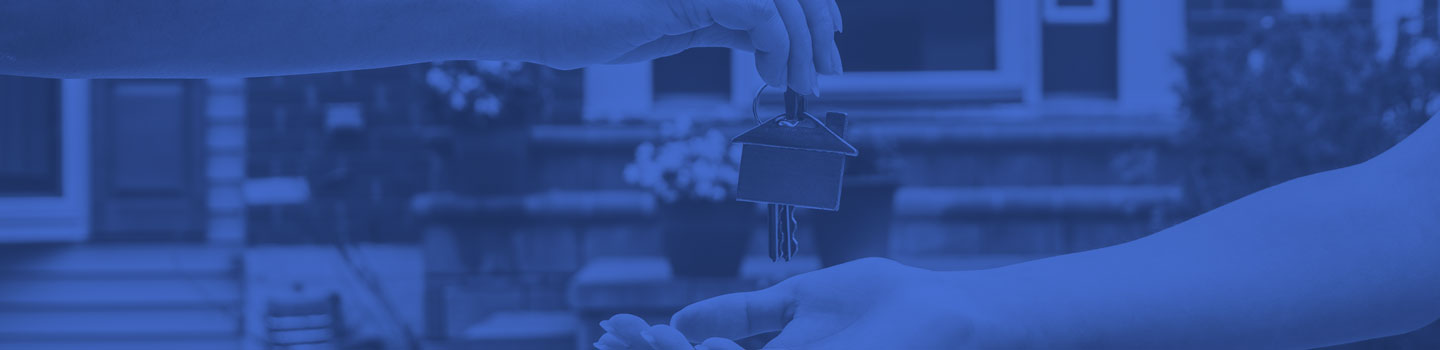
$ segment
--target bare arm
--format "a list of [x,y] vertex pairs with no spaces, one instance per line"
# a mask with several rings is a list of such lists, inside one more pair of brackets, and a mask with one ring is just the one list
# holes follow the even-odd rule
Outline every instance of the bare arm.
[[1015,327],[1030,348],[1309,348],[1403,333],[1425,326],[1440,315],[1440,182],[1440,121],[1430,122],[1399,146],[1366,163],[1296,179],[1259,192],[1148,237],[1126,244],[974,273],[948,273],[955,286],[968,290],[984,313]]
[[457,59],[529,61],[564,68],[576,68],[592,64],[636,62],[675,54],[692,47],[727,47],[755,53],[757,71],[766,83],[812,95],[816,91],[816,75],[840,73],[841,64],[833,33],[841,28],[838,8],[832,0],[286,0],[129,0],[123,1],[45,0],[0,2],[0,74],[76,78],[141,77],[145,78],[253,76],[294,74],[382,67],[421,62]]
[[515,11],[504,7],[511,1],[471,1],[455,0],[409,1],[368,0],[348,1],[290,1],[148,0],[118,1],[50,0],[0,2],[0,73],[56,77],[201,77],[273,75],[381,67],[434,60],[469,58],[521,59],[524,52],[489,35],[507,26],[503,13]]

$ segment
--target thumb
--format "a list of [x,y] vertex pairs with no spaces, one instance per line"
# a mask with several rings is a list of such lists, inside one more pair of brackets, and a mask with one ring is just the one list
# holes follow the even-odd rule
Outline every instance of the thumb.
[[728,294],[701,301],[683,308],[672,317],[671,325],[685,334],[687,338],[694,342],[714,337],[733,339],[739,339],[759,334],[781,330],[793,318],[796,300],[789,284],[783,283],[760,291]]

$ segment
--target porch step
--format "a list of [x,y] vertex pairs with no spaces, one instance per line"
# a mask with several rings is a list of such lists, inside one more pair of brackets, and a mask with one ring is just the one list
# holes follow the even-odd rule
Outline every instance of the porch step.
[[97,244],[61,245],[14,245],[0,246],[0,276],[12,277],[32,277],[52,279],[65,278],[87,278],[120,279],[150,276],[229,277],[235,275],[238,264],[239,248],[186,244],[117,244],[113,245]]
[[238,249],[186,244],[72,244],[68,245],[24,245],[0,246],[0,349],[237,349],[241,347],[241,286],[239,280]]
[[232,307],[241,301],[241,288],[236,280],[230,279],[178,276],[174,278],[88,279],[7,278],[0,278],[0,310],[91,309],[103,308],[116,309],[159,308],[174,309],[179,308],[212,309],[220,307]]
[[67,337],[47,339],[6,339],[0,338],[0,349],[11,349],[24,350],[29,349],[42,350],[202,350],[235,350],[242,349],[243,343],[241,339],[233,336],[211,337],[192,337],[188,338],[172,336],[160,338],[136,338],[132,337],[110,338],[83,338]]
[[205,336],[235,336],[239,334],[239,323],[238,310],[225,310],[218,307],[213,309],[193,309],[171,310],[151,308],[124,310],[66,310],[0,311],[0,339],[54,338],[65,337],[121,337],[128,336],[151,337],[177,336],[182,337]]

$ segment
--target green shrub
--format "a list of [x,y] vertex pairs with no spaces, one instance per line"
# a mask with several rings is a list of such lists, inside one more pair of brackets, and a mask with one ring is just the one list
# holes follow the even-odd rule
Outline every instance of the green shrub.
[[1185,70],[1187,83],[1180,88],[1187,121],[1180,148],[1188,155],[1187,186],[1196,209],[1207,210],[1249,193],[1292,178],[1361,162],[1388,148],[1424,122],[1432,112],[1440,77],[1432,39],[1401,34],[1391,59],[1379,60],[1375,31],[1367,21],[1346,17],[1298,16],[1266,19],[1252,30],[1235,37],[1202,45],[1193,43],[1189,52],[1178,58]]

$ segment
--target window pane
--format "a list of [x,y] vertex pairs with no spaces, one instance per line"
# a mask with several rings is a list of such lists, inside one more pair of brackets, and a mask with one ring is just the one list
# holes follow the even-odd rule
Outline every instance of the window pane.
[[59,81],[52,79],[47,79],[0,76],[0,196],[57,196],[61,194]]
[[677,55],[656,59],[652,64],[653,72],[652,76],[654,92],[657,98],[663,98],[667,95],[696,96],[708,96],[728,101],[730,89],[730,48],[691,48]]
[[996,19],[995,0],[911,0],[900,3],[890,0],[850,0],[839,2],[844,18],[845,33],[837,34],[837,42],[843,58],[846,71],[980,70],[996,70]]

